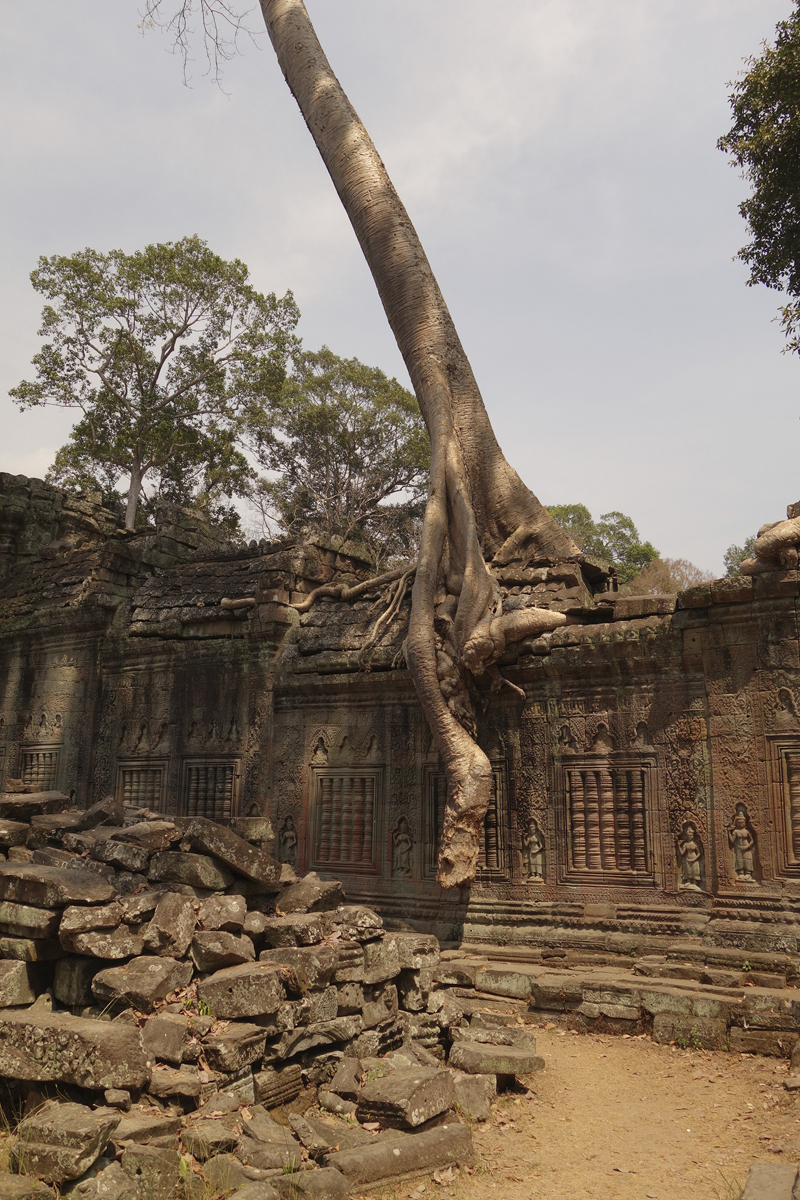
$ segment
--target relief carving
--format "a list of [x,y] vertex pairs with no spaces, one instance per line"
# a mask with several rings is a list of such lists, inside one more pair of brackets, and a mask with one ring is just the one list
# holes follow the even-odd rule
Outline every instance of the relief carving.
[[536,820],[532,819],[528,825],[527,830],[523,836],[523,871],[528,883],[539,883],[544,882],[544,872],[545,850],[544,840]]
[[280,830],[278,861],[290,864],[293,868],[297,868],[298,852],[298,838],[293,818],[289,813],[284,820]]
[[392,833],[392,877],[405,879],[411,878],[412,872],[413,839],[407,819],[402,815]]
[[688,820],[683,823],[680,835],[676,842],[680,877],[679,885],[682,889],[696,891],[704,891],[704,855],[703,848],[697,833],[696,825],[692,820]]
[[756,846],[755,837],[750,825],[747,809],[744,804],[737,804],[733,823],[728,830],[728,841],[733,854],[734,873],[737,880],[745,882],[756,882],[755,873],[755,858]]

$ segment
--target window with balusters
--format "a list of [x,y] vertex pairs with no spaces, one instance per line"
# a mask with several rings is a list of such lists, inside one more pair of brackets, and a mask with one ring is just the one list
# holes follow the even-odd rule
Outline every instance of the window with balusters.
[[155,812],[167,812],[165,797],[167,770],[167,760],[147,760],[142,759],[118,762],[115,795],[127,806],[150,809]]
[[[506,771],[504,763],[492,763],[493,777],[492,792],[484,823],[479,852],[477,875],[479,881],[504,880],[509,878],[509,828]],[[425,801],[425,828],[424,871],[427,878],[435,878],[437,867],[439,846],[447,794],[447,782],[445,772],[437,770],[428,770],[424,785]]]
[[566,816],[566,879],[616,878],[618,882],[653,882],[653,869],[649,831],[649,816],[655,779],[655,762],[618,755],[611,755],[570,762],[562,768]]
[[203,817],[214,820],[228,819],[236,814],[237,791],[240,774],[238,760],[227,758],[211,759],[192,759],[184,761],[181,810],[182,815]]
[[57,786],[59,757],[60,751],[58,747],[32,747],[22,748],[20,755],[20,776],[24,784],[35,787],[39,791],[48,791],[55,790]]
[[336,770],[326,768],[313,771],[311,816],[312,866],[325,870],[375,874],[380,868],[379,835],[383,825],[381,783],[381,770],[344,769]]

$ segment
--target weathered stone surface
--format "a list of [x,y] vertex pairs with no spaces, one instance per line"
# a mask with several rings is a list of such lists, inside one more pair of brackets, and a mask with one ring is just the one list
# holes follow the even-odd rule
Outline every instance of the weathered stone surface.
[[310,1007],[308,1019],[310,1023],[314,1023],[332,1020],[338,1016],[338,995],[335,985],[330,985],[321,992],[311,992],[307,998]]
[[434,935],[412,932],[401,932],[389,935],[396,944],[399,965],[401,969],[409,969],[418,970],[424,968],[431,970],[438,966],[440,951],[438,939]]
[[452,1108],[455,1100],[452,1074],[445,1069],[413,1067],[394,1071],[384,1077],[365,1082],[357,1097],[359,1121],[377,1120],[388,1127],[413,1128]]
[[359,1015],[344,1017],[338,1017],[333,1020],[299,1027],[284,1033],[279,1041],[270,1048],[270,1052],[279,1060],[302,1053],[320,1046],[347,1042],[358,1035],[363,1028],[363,1021]]
[[2,1170],[0,1174],[0,1200],[56,1200],[56,1194],[50,1187],[31,1176],[11,1174]]
[[287,916],[268,918],[261,931],[267,946],[274,948],[315,945],[323,941],[325,934],[322,914],[312,914],[298,913]]
[[157,1001],[165,999],[168,994],[188,985],[192,976],[192,965],[166,957],[154,956],[140,956],[121,966],[102,970],[94,978],[92,988],[94,996],[101,1003],[111,1002],[129,1005],[148,1013]]
[[323,912],[334,910],[345,903],[345,898],[341,883],[337,881],[322,881],[315,872],[310,872],[298,882],[283,890],[277,903],[277,909],[281,914]]
[[360,942],[371,940],[382,935],[383,922],[381,917],[371,909],[361,905],[341,905],[336,909],[325,912],[323,916],[325,934],[338,933],[341,938]]
[[67,870],[35,864],[24,864],[0,863],[0,899],[45,908],[61,908],[71,904],[102,904],[114,898],[114,888],[93,873]]
[[161,889],[150,889],[133,894],[119,897],[119,902],[123,910],[123,920],[128,924],[139,924],[147,917],[154,912],[159,900],[165,892]]
[[302,1151],[299,1143],[288,1130],[272,1121],[265,1111],[253,1110],[251,1120],[245,1124],[237,1148],[237,1155],[244,1163],[265,1170],[282,1169],[287,1166],[297,1171],[302,1161]]
[[499,968],[489,967],[477,972],[475,980],[475,987],[480,991],[495,995],[511,997],[528,1001],[531,995],[532,985],[537,975],[542,973],[542,968],[532,968],[528,970],[524,968]]
[[215,1156],[214,1155],[235,1149],[239,1141],[238,1122],[235,1116],[233,1118],[195,1121],[182,1130],[182,1141],[186,1150],[202,1163]]
[[200,930],[194,936],[191,947],[191,955],[197,969],[202,972],[211,972],[227,967],[255,961],[255,950],[252,942],[247,936],[239,936],[223,931],[210,931]]
[[70,808],[71,802],[69,797],[58,791],[48,791],[18,795],[6,793],[0,793],[0,819],[22,822],[30,822],[33,817],[41,814],[63,812]]
[[123,1170],[120,1164],[101,1156],[83,1177],[72,1184],[66,1193],[74,1200],[137,1200],[137,1192],[133,1181]]
[[201,1090],[201,1083],[198,1069],[195,1065],[187,1064],[177,1068],[171,1067],[161,1063],[155,1063],[148,1089],[150,1095],[160,1099],[167,1099],[173,1097],[199,1097]]
[[460,1039],[452,1045],[448,1061],[450,1066],[467,1074],[496,1075],[513,1075],[530,1073],[543,1069],[544,1060],[530,1050],[512,1046],[499,1046]]
[[145,850],[150,854],[168,850],[171,845],[181,839],[181,832],[173,822],[162,820],[149,820],[140,822],[116,833],[113,839],[135,844]]
[[[274,1185],[282,1200],[346,1200],[349,1194],[349,1185],[344,1175],[333,1167],[327,1167],[311,1171],[305,1170],[294,1174],[291,1178],[285,1175],[275,1176]],[[243,1200],[241,1193],[239,1193],[239,1200]]]
[[151,881],[167,883],[180,883],[196,888],[215,890],[221,890],[233,883],[233,877],[223,866],[207,856],[177,851],[170,851],[156,854],[151,859],[148,877]]
[[124,1089],[110,1088],[104,1090],[104,1101],[107,1106],[115,1108],[121,1111],[129,1111],[131,1107],[131,1099],[130,1092]]
[[33,1003],[36,997],[35,987],[36,977],[34,969],[27,963],[18,961],[0,961],[0,1008],[17,1007]]
[[158,1060],[180,1066],[183,1056],[183,1050],[189,1029],[189,1019],[181,1014],[162,1013],[151,1017],[145,1022],[142,1031],[142,1040],[145,1053],[151,1062]]
[[233,1193],[237,1200],[281,1200],[280,1195],[270,1183],[265,1180],[257,1182],[248,1182]]
[[356,1058],[344,1057],[338,1066],[329,1084],[329,1090],[348,1100],[357,1101],[360,1091],[362,1072],[360,1061]]
[[258,1026],[242,1022],[231,1023],[226,1029],[216,1033],[212,1032],[205,1037],[202,1042],[206,1058],[211,1069],[226,1072],[238,1071],[244,1066],[252,1063],[263,1056],[267,1035],[265,1030]]
[[[267,1177],[266,1173],[256,1168],[246,1166],[231,1154],[227,1153],[221,1153],[208,1160],[203,1168],[203,1174],[205,1178],[217,1194],[227,1195],[255,1181],[261,1181],[262,1187]],[[265,1195],[264,1200],[273,1200]]]
[[429,968],[424,968],[417,970],[403,970],[397,978],[397,989],[400,994],[403,1008],[408,1011],[420,1012],[425,1009],[433,986],[433,971]]
[[55,965],[53,986],[55,998],[62,1004],[70,1007],[90,1005],[94,1002],[91,984],[94,977],[101,965],[97,959],[79,957],[71,955],[57,961]]
[[[777,1057],[790,1058],[800,1035],[796,1032],[744,1029],[734,1027],[730,1028],[729,1042],[731,1051],[742,1053],[755,1053]],[[695,1024],[699,1024],[701,1019],[693,1018],[685,1024],[689,1029],[689,1046],[694,1044],[691,1029]],[[722,1046],[715,1046],[712,1048],[724,1048],[724,1040]]]
[[318,1159],[328,1153],[333,1153],[339,1150],[372,1143],[374,1139],[373,1135],[355,1123],[342,1120],[333,1115],[327,1116],[314,1115],[308,1112],[302,1116],[294,1113],[288,1113],[289,1123],[293,1131],[313,1159]]
[[115,1141],[122,1144],[129,1142],[138,1144],[152,1141],[158,1139],[171,1137],[180,1133],[181,1125],[181,1120],[179,1116],[170,1116],[163,1114],[156,1116],[152,1114],[152,1105],[146,1114],[137,1110],[122,1118],[116,1130]]
[[240,896],[226,895],[208,897],[200,906],[198,917],[198,924],[201,930],[208,931],[221,931],[237,934],[241,931],[247,916],[247,907],[245,898]]
[[180,1176],[180,1156],[177,1150],[143,1145],[133,1145],[126,1148],[120,1161],[122,1169],[133,1180],[139,1200],[170,1200],[179,1182]]
[[24,845],[28,836],[30,826],[25,822],[2,818],[0,822],[0,849],[7,850],[13,846]]
[[61,916],[60,930],[61,934],[71,934],[103,929],[114,929],[122,922],[124,908],[118,903],[114,901],[106,905],[98,907],[72,906],[65,908]]
[[52,1100],[47,1102],[33,1114],[20,1122],[12,1151],[12,1160],[17,1170],[34,1176],[48,1183],[57,1184],[80,1177],[100,1155],[120,1120],[119,1113],[112,1109],[102,1108],[93,1110],[83,1105]]
[[376,1028],[396,1019],[398,1011],[398,988],[393,984],[386,984],[373,989],[372,999],[365,1002],[362,1012],[363,1023],[365,1029]]
[[361,1012],[365,1001],[363,986],[359,983],[346,983],[338,985],[337,989],[338,997],[338,1015],[346,1015]]
[[655,1041],[662,1043],[674,1042],[687,1048],[700,1049],[725,1049],[727,1045],[727,1024],[725,1020],[664,1012],[659,1012],[654,1016],[653,1029],[653,1037]]
[[0,959],[9,959],[28,962],[48,961],[62,957],[65,952],[58,939],[26,939],[0,936]]
[[491,1107],[496,1097],[497,1091],[496,1075],[468,1074],[451,1069],[453,1081],[456,1111],[470,1120],[483,1121],[488,1119]]
[[280,969],[270,964],[247,964],[224,969],[198,983],[198,996],[214,1016],[221,1019],[237,1019],[276,1012],[285,998]]
[[467,1126],[453,1123],[444,1124],[414,1135],[397,1133],[376,1139],[371,1145],[341,1151],[324,1156],[323,1163],[334,1167],[344,1175],[351,1188],[376,1183],[414,1172],[421,1172],[451,1165],[466,1165],[472,1162],[474,1155],[471,1133]]
[[255,1099],[267,1109],[274,1108],[287,1104],[299,1094],[302,1088],[301,1065],[290,1063],[283,1067],[268,1067],[254,1075]]
[[741,1200],[791,1200],[795,1193],[794,1189],[798,1174],[798,1167],[794,1164],[775,1162],[754,1162],[750,1167],[744,1190],[741,1194]]
[[187,952],[195,929],[196,917],[192,902],[187,896],[170,892],[163,895],[158,903],[144,935],[144,946],[147,951],[158,955],[176,958],[182,958]]
[[123,925],[116,929],[110,930],[97,930],[74,934],[60,933],[61,945],[71,954],[94,957],[103,960],[122,960],[143,954],[144,940],[141,935],[134,934],[128,926]]
[[138,1089],[144,1086],[150,1075],[146,1062],[139,1030],[134,1026],[103,1022],[62,1013],[5,1010],[0,1013],[0,1074],[14,1079],[45,1082],[64,1082],[95,1090],[111,1087]]
[[281,878],[281,864],[264,851],[246,841],[230,830],[205,818],[186,818],[181,821],[184,836],[197,850],[217,858],[237,874],[278,892]]
[[400,968],[398,944],[393,935],[388,935],[381,940],[366,942],[363,947],[364,957],[364,964],[359,980],[365,984],[374,984],[384,982],[393,979],[399,974]]
[[323,1111],[347,1117],[355,1117],[357,1110],[356,1102],[347,1100],[341,1097],[336,1093],[324,1088],[320,1088],[317,1097],[318,1104]]
[[80,828],[86,830],[102,825],[119,827],[123,826],[125,817],[125,807],[122,800],[112,795],[108,795],[92,805],[80,815]]
[[262,951],[259,957],[259,962],[267,964],[282,964],[293,967],[301,971],[310,989],[319,989],[327,987],[338,963],[338,953],[336,947],[331,945],[324,945],[313,947],[288,947]]
[[109,838],[98,842],[91,849],[91,857],[96,861],[108,864],[117,869],[135,872],[146,872],[149,860],[149,854],[145,849],[132,843]]

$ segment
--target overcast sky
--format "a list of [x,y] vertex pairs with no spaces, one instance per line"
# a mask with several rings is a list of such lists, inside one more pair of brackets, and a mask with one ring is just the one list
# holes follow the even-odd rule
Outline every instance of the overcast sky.
[[[453,314],[505,454],[544,503],[584,502],[595,515],[620,508],[663,553],[721,573],[723,552],[799,498],[800,361],[782,353],[775,292],[745,287],[746,269],[732,259],[746,236],[737,208],[745,187],[714,143],[729,126],[728,83],[793,7],[789,0],[451,0],[308,0],[311,16],[335,69],[376,143],[414,221]],[[75,417],[52,408],[20,414],[6,392],[27,374],[37,346],[40,303],[27,278],[38,257],[91,247],[128,250],[198,232],[219,255],[244,259],[261,291],[294,291],[302,313],[301,332],[309,349],[327,345],[408,380],[357,244],[264,35],[225,69],[225,96],[197,71],[189,89],[163,35],[138,31],[137,0],[2,0],[0,194],[0,470],[42,476]]]

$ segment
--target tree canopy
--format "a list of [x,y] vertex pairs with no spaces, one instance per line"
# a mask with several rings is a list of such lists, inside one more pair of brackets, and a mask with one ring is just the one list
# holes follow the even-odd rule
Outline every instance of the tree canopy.
[[602,515],[596,522],[584,504],[548,505],[548,511],[567,532],[584,552],[609,561],[616,569],[621,583],[628,583],[660,555],[650,541],[642,542],[636,526],[630,517],[616,510]]
[[255,493],[264,512],[288,532],[295,533],[312,526],[327,534],[362,540],[371,548],[377,566],[393,555],[406,557],[414,550],[423,508],[430,460],[430,441],[414,395],[378,369],[364,365],[356,359],[342,359],[324,346],[320,351],[296,354],[291,372],[276,403],[263,416],[263,424],[254,430],[258,459],[270,475],[260,480]]
[[717,143],[741,169],[752,193],[739,205],[751,239],[737,256],[750,266],[750,282],[785,291],[796,300],[782,308],[782,323],[788,339],[787,349],[800,350],[800,271],[800,0],[794,0],[794,13],[777,25],[774,44],[764,44],[761,55],[747,59],[747,69],[734,84],[730,99],[734,123],[729,131]]
[[755,534],[747,538],[742,546],[735,544],[730,545],[724,555],[724,562],[727,577],[739,574],[741,563],[747,559],[755,557]]
[[37,378],[10,391],[21,407],[48,405],[79,409],[82,414],[56,459],[52,475],[58,481],[112,491],[123,477],[128,477],[126,525],[133,529],[147,480],[163,497],[178,500],[198,499],[212,511],[221,497],[245,494],[252,472],[238,442],[244,427],[262,421],[263,407],[277,399],[284,383],[288,356],[297,343],[294,331],[299,314],[291,294],[262,296],[248,281],[248,269],[240,260],[226,261],[213,253],[202,239],[194,235],[134,252],[85,250],[69,256],[42,257],[31,276],[33,287],[46,298],[40,335],[48,340],[33,358]]

